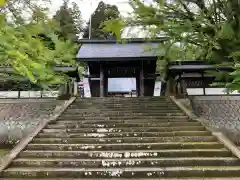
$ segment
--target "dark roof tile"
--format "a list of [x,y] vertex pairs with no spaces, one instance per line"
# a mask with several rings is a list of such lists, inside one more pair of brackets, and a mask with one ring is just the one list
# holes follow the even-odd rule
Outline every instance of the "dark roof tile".
[[107,58],[125,58],[146,57],[156,57],[162,54],[163,50],[159,49],[158,47],[159,43],[145,43],[115,44],[105,44],[92,43],[88,44],[83,44],[80,49],[77,55],[77,58],[84,61],[85,60],[89,60],[94,59],[94,60]]

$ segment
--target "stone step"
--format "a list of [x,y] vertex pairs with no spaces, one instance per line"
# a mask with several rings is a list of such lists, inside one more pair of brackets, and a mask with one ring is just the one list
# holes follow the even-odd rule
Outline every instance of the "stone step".
[[101,104],[107,105],[112,104],[118,104],[116,105],[121,104],[119,105],[124,104],[175,104],[172,100],[168,99],[163,100],[159,101],[161,100],[149,100],[138,99],[134,100],[114,100],[116,101],[112,100],[108,101],[104,100],[98,100],[96,101],[92,100],[82,101],[76,100],[75,99],[74,104],[79,104],[84,105],[91,104],[95,105],[96,103],[96,105]]
[[71,113],[66,111],[61,115],[64,117],[69,116],[76,117],[89,116],[93,117],[110,116],[114,117],[115,116],[119,116],[123,117],[132,116],[136,117],[137,116],[163,116],[167,117],[176,116],[184,116],[185,114],[186,113],[178,112],[180,113],[163,112],[147,113],[141,112],[137,113],[133,112],[125,113],[117,112],[113,113],[106,113],[98,112],[100,113],[95,112],[89,113]]
[[124,108],[122,109],[131,108],[148,108],[146,109],[155,108],[161,109],[170,108],[168,109],[174,108],[178,108],[175,103],[171,103],[165,102],[167,103],[121,103],[110,103],[112,104],[101,103],[97,104],[93,103],[80,103],[82,104],[77,103],[73,103],[69,108],[75,108],[84,109],[88,108],[92,109],[97,108],[103,109],[120,108]]
[[88,144],[92,144],[117,143],[148,143],[167,142],[216,142],[217,138],[214,136],[190,136],[192,137],[184,136],[175,136],[171,137],[133,137],[113,138],[66,138],[35,138],[32,142],[32,143],[37,144],[45,144],[49,143],[58,144],[83,144],[81,143]]
[[114,143],[108,144],[37,144],[31,143],[27,145],[27,149],[30,150],[75,150],[120,150],[118,149],[127,150],[134,150],[139,149],[137,150],[158,149],[211,149],[222,148],[225,146],[224,145],[217,142],[165,142],[163,143],[124,143],[112,144]]
[[145,119],[152,120],[170,120],[177,119],[175,120],[189,119],[189,117],[185,115],[186,116],[151,116],[147,115],[137,116],[94,116],[96,117],[90,116],[81,116],[83,117],[68,115],[64,115],[64,114],[57,118],[59,120],[92,120],[139,120],[147,120]]
[[83,98],[77,98],[76,101],[82,101],[80,102],[84,101],[88,102],[95,101],[109,101],[107,100],[112,101],[120,100],[123,101],[127,101],[144,100],[153,101],[166,100],[170,100],[170,98],[166,96],[160,96],[156,97],[150,96],[145,96],[143,97],[99,97]]
[[99,104],[108,105],[123,105],[127,104],[138,105],[143,105],[160,104],[170,104],[175,105],[175,103],[174,102],[170,100],[154,101],[145,100],[143,101],[144,100],[136,101],[84,101],[86,102],[82,101],[77,101],[75,100],[73,104],[86,105],[101,105]]
[[177,105],[173,102],[169,101],[137,101],[134,102],[132,101],[118,101],[112,102],[114,101],[104,102],[77,102],[75,101],[72,105],[80,106],[81,107],[85,106],[90,107],[95,106],[97,107],[102,105],[104,107],[121,106],[138,106],[142,107],[147,106],[175,106]]
[[149,100],[158,100],[156,101],[163,100],[172,100],[167,96],[154,96],[156,97],[150,96],[146,96],[142,97],[99,97],[83,98],[76,98],[76,101],[89,101],[102,100],[100,101],[109,100],[113,101],[118,100],[124,100],[129,101],[140,100],[144,99]]
[[80,99],[77,99],[73,102],[76,103],[137,103],[141,102],[152,103],[160,103],[167,102],[174,103],[171,98],[167,97],[169,98],[164,98],[160,99],[154,98],[151,99],[147,98],[146,99],[142,98],[133,98],[119,99],[121,98],[117,99],[92,99],[91,97],[91,100],[86,100],[84,101]]
[[141,99],[137,99],[135,100],[112,100],[108,101],[104,100],[100,100],[94,101],[95,100],[82,101],[76,100],[75,99],[74,104],[85,104],[83,105],[88,104],[163,104],[165,103],[170,104],[174,104],[174,102],[173,101],[169,99],[157,100],[156,99],[150,100],[146,99],[146,100]]
[[179,110],[179,107],[175,105],[150,105],[152,106],[148,105],[110,105],[112,106],[98,105],[100,106],[92,105],[90,106],[76,105],[73,104],[69,106],[68,109],[78,109],[82,111],[88,111],[93,110],[91,111],[100,110],[104,111],[117,110],[121,111],[130,110],[146,110],[144,111],[151,110],[170,110]]
[[46,132],[57,133],[61,132],[74,133],[114,133],[119,132],[117,133],[130,132],[137,132],[135,133],[144,132],[162,132],[181,131],[190,131],[188,130],[195,131],[201,131],[205,130],[205,127],[201,126],[182,126],[177,127],[177,126],[175,127],[137,127],[133,128],[129,127],[121,128],[81,128],[63,129],[43,129],[42,132]]
[[55,132],[51,133],[39,133],[37,137],[48,138],[55,138],[53,137],[62,138],[78,138],[82,137],[87,138],[108,138],[119,137],[123,138],[128,137],[160,137],[179,136],[211,136],[212,134],[211,132],[207,131],[174,131],[172,132],[141,132],[137,133],[135,132],[117,133],[68,133],[64,132],[56,133]]
[[102,105],[91,107],[84,107],[72,104],[67,108],[70,109],[84,111],[91,111],[99,110],[104,111],[117,110],[121,111],[132,110],[145,110],[143,111],[152,110],[156,110],[154,111],[161,110],[180,110],[178,106],[174,105],[154,106],[145,105],[131,106],[117,106],[115,105],[107,107],[103,105],[101,106]]
[[150,111],[145,111],[139,110],[135,111],[131,110],[126,110],[122,111],[115,109],[117,110],[107,111],[98,110],[86,111],[79,110],[77,111],[72,111],[72,109],[68,109],[70,110],[66,110],[63,114],[71,115],[72,114],[81,116],[84,115],[93,115],[93,116],[101,114],[104,115],[161,115],[169,115],[174,114],[172,115],[177,115],[181,116],[186,114],[181,111],[179,110],[168,110],[160,111],[156,110]]
[[[190,179],[188,178],[151,178],[151,180],[240,180],[240,178],[235,177],[219,178],[195,178],[195,177]],[[14,178],[1,178],[1,180],[27,180],[25,179],[30,180],[36,180],[34,177],[34,179],[32,178],[20,178],[22,179],[16,178],[18,179]],[[58,180],[86,180],[88,179],[82,178],[58,178]],[[56,178],[38,178],[37,180],[56,180]],[[150,180],[146,178],[140,178],[134,179],[136,178],[131,178],[131,180]],[[92,180],[105,180],[107,179],[97,178],[92,178]],[[122,178],[118,178],[118,180],[128,180],[130,179]],[[116,178],[108,178],[108,180],[116,180]]]
[[149,178],[172,177],[170,178],[181,177],[200,177],[204,178],[209,177],[240,177],[240,166],[231,167],[227,166],[204,166],[202,167],[176,167],[154,168],[139,168],[141,167],[133,168],[91,168],[85,169],[87,168],[31,168],[27,167],[19,168],[10,168],[6,170],[2,173],[3,178],[26,178],[42,178],[46,177],[51,178],[92,178],[117,178],[115,179],[122,178],[135,178],[133,177]]
[[134,159],[139,158],[161,158],[165,157],[168,158],[173,157],[171,158],[190,157],[233,157],[232,153],[228,150],[226,148],[223,148],[219,149],[172,149],[162,150],[164,149],[158,150],[137,150],[128,151],[130,150],[125,151],[121,150],[113,151],[62,151],[53,151],[31,150],[26,150],[20,153],[19,157],[22,158],[56,158],[64,158],[85,159],[98,159],[121,158],[119,159],[126,158],[130,158]]
[[208,131],[199,122],[191,120],[175,103],[168,98],[164,97],[158,98],[137,98],[131,99],[127,98],[81,99],[77,99],[56,121],[52,122],[37,135],[18,156],[4,172],[0,176],[2,180],[19,180],[23,179],[54,180],[85,180],[90,179],[94,180],[113,179],[125,180],[130,179],[134,180],[159,179],[163,180],[184,179],[197,180],[201,179],[218,180],[222,178],[230,180],[234,177],[234,179],[240,179],[240,160],[236,157]]
[[12,167],[16,166],[25,167],[38,167],[71,168],[113,168],[136,167],[174,167],[179,166],[183,167],[188,166],[240,166],[240,161],[238,158],[230,157],[224,157],[210,158],[196,157],[192,158],[188,157],[189,158],[149,158],[151,159],[144,158],[130,159],[132,158],[116,159],[113,158],[109,159],[93,159],[95,160],[89,159],[71,159],[41,158],[18,158],[12,162]]
[[60,120],[54,121],[51,123],[50,124],[85,124],[104,124],[108,125],[115,124],[131,124],[136,123],[140,124],[159,123],[185,123],[198,122],[193,120],[187,119],[166,119],[162,120],[156,119],[142,119],[138,120],[136,119],[124,120],[126,119],[119,120],[121,119],[114,120],[108,119],[110,120],[78,120],[80,121],[74,120]]
[[172,122],[164,123],[160,123],[162,122],[156,123],[151,123],[153,122],[145,123],[118,123],[104,124],[100,123],[92,124],[74,123],[68,123],[64,124],[56,122],[56,124],[52,124],[47,126],[47,128],[57,129],[72,128],[114,128],[131,127],[148,127],[146,126],[155,127],[161,127],[184,126],[201,126],[201,123],[196,121],[197,122],[180,122],[170,123]]
[[86,109],[86,108],[74,106],[72,105],[67,108],[67,110],[76,111],[87,111],[85,112],[94,111],[101,111],[105,112],[112,111],[164,111],[168,110],[169,111],[181,111],[178,106],[171,106],[173,107],[168,106],[158,107],[154,106],[150,107],[146,106],[132,106],[124,107],[118,106],[106,107],[102,106],[96,107],[90,107]]

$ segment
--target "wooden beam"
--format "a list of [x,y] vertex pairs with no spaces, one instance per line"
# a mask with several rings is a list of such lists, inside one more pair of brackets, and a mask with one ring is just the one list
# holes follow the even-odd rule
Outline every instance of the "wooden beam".
[[[206,95],[206,90],[204,86],[203,89],[203,94]],[[202,75],[202,78],[204,82],[204,73],[200,74]]]
[[136,93],[137,97],[140,96],[140,80],[139,75],[139,73],[140,75],[139,70],[137,70],[136,75]]
[[144,95],[144,73],[143,64],[143,60],[141,63],[140,74],[139,72],[140,84],[140,96],[143,97]]
[[105,82],[104,77],[105,79],[104,74],[104,68],[102,63],[100,63],[100,97],[104,97],[104,80]]
[[[139,70],[136,70],[136,73],[132,74],[129,74],[132,76],[123,76],[120,74],[121,75],[116,74],[112,74],[108,75],[108,78],[124,78],[122,77],[131,78],[137,78],[135,77],[139,76]],[[90,78],[92,80],[100,80],[100,78],[99,74],[94,74],[92,75],[87,75],[83,76],[86,78]],[[148,74],[144,76],[144,79],[155,79],[161,75],[158,74]]]
[[108,95],[108,68],[106,65],[104,68],[104,96],[107,97]]

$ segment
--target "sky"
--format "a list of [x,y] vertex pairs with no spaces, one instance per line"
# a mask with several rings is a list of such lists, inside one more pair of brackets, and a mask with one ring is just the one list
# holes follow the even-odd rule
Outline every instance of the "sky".
[[[86,21],[88,21],[90,17],[91,13],[93,13],[95,9],[96,9],[98,4],[101,0],[75,0],[70,0],[70,2],[76,2],[79,6],[80,9],[82,13],[82,18]],[[122,15],[127,15],[127,13],[131,12],[131,8],[129,4],[128,5],[128,0],[102,0],[103,1],[106,3],[110,4],[117,5],[118,8]],[[54,14],[56,11],[61,5],[63,1],[61,0],[54,0],[54,3],[52,0],[52,6],[51,4],[50,10],[51,14]]]
[[[94,12],[98,5],[98,4],[101,0],[70,0],[70,4],[71,2],[75,2],[77,3],[82,14],[82,17],[85,22],[88,22],[92,13]],[[108,4],[116,5],[118,8],[121,14],[121,15],[126,16],[133,11],[132,10],[132,9],[128,2],[128,0],[102,0],[103,1]],[[137,27],[133,27],[135,28],[125,28],[125,29],[122,34],[122,38],[144,38],[146,37],[148,33]],[[49,7],[51,16],[52,15],[56,14],[55,13],[63,3],[63,0],[52,0],[52,3],[50,7]],[[144,0],[145,3],[149,3],[153,0]]]

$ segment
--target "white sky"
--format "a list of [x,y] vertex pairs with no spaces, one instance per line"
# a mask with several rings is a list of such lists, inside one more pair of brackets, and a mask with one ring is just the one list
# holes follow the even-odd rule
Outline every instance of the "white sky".
[[[82,17],[85,22],[88,22],[89,19],[91,14],[94,12],[98,5],[98,4],[101,0],[70,0],[70,4],[71,2],[75,2],[77,3],[82,14]],[[104,2],[108,4],[116,5],[121,14],[121,15],[126,16],[133,11],[132,10],[132,9],[128,2],[128,0],[102,0]],[[124,32],[122,34],[122,38],[144,38],[147,36],[148,32],[145,31],[140,28],[134,27],[130,28],[125,28]],[[56,14],[55,13],[63,3],[63,0],[52,0],[52,3],[50,7],[49,6],[50,14],[52,15]],[[152,2],[152,0],[144,0],[145,3],[148,4]]]
[[[82,14],[82,18],[86,21],[88,21],[90,17],[91,13],[93,13],[96,8],[98,4],[101,0],[75,0],[70,0],[70,2],[75,2],[78,4]],[[106,3],[110,4],[117,5],[118,8],[122,15],[126,15],[127,13],[131,12],[131,8],[129,4],[128,5],[128,0],[102,0],[103,1]],[[52,0],[52,6],[51,4],[50,10],[51,14],[54,14],[59,8],[62,5],[63,1],[61,0],[54,0],[54,3]],[[92,7],[91,5],[92,3]]]
[[[82,14],[82,17],[85,22],[88,22],[89,19],[91,14],[94,12],[98,5],[98,4],[101,0],[70,0],[70,4],[71,2],[75,2],[77,3]],[[128,0],[102,0],[104,2],[108,4],[116,5],[118,8],[121,14],[121,15],[126,16],[133,11],[132,10],[132,9],[128,2]],[[122,38],[141,38],[146,37],[146,32],[140,29],[135,27],[136,28],[125,28],[125,29],[122,35]],[[51,7],[49,7],[51,15],[55,14],[55,13],[63,3],[63,0],[54,0],[54,3],[53,0],[52,0],[52,4]],[[146,0],[143,2],[148,3],[152,1],[153,0]]]

